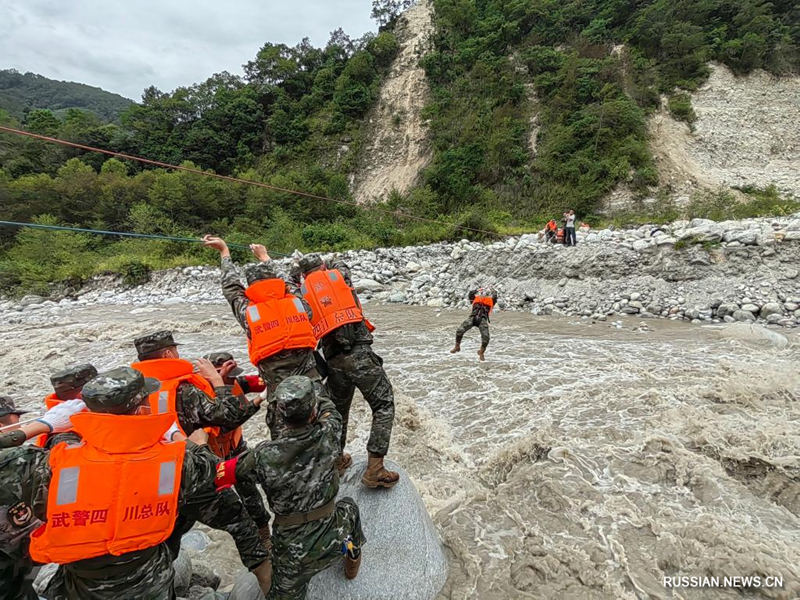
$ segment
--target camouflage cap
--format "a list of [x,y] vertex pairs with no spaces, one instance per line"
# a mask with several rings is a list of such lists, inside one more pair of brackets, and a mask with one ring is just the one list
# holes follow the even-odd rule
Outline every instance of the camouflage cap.
[[278,273],[275,264],[271,261],[247,265],[244,270],[245,277],[248,285],[251,285],[259,280],[273,279],[278,277]]
[[74,365],[63,370],[55,373],[49,378],[56,394],[63,393],[67,393],[75,390],[79,390],[90,380],[96,376],[98,372],[93,365],[86,363],[84,364]]
[[168,330],[161,330],[135,339],[134,342],[139,358],[141,359],[153,353],[163,349],[180,345],[174,341],[172,332]]
[[[215,368],[219,368],[229,361],[235,360],[231,353],[225,352],[217,352],[205,355],[204,357],[210,361]],[[237,377],[243,373],[243,369],[237,366],[227,374],[230,377]]]
[[0,396],[0,417],[4,417],[11,414],[21,415],[30,412],[25,410],[17,409],[14,402],[10,397],[4,396]]
[[278,385],[275,391],[276,405],[277,410],[287,421],[297,423],[307,420],[312,413],[317,402],[312,381],[306,376],[290,376]]
[[324,263],[321,256],[318,254],[307,254],[301,258],[298,262],[299,268],[304,274],[309,272],[323,265]]
[[145,378],[140,372],[128,367],[120,367],[99,374],[85,385],[82,392],[82,398],[86,405],[92,412],[116,414],[129,414],[146,400],[148,395],[160,388],[160,383],[157,379]]

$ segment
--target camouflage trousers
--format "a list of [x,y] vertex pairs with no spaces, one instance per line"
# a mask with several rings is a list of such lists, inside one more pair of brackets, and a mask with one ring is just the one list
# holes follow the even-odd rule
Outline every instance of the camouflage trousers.
[[274,397],[275,390],[282,381],[291,376],[302,375],[310,378],[314,382],[315,394],[328,397],[328,391],[323,384],[316,365],[313,350],[290,350],[275,355],[261,361],[258,365],[258,369],[260,376],[267,386],[268,394],[266,421],[272,440],[277,439],[285,428],[285,424],[281,422],[276,410],[276,403]]
[[395,406],[392,386],[382,366],[382,360],[367,343],[355,346],[349,353],[340,353],[327,360],[328,373],[327,384],[332,399],[342,418],[341,446],[343,451],[346,444],[349,415],[355,389],[359,389],[372,410],[372,421],[370,435],[367,445],[368,452],[382,456],[387,455],[393,426]]
[[[270,516],[267,510],[262,496],[257,485],[257,479],[251,470],[236,479],[235,489],[240,497],[246,511],[259,529],[269,524]],[[243,453],[248,449],[245,441],[242,441],[227,459],[233,458]]]
[[[231,489],[225,489],[220,491],[214,501],[215,505],[225,505],[229,507],[225,512],[221,511],[215,516],[213,524],[214,528],[226,531],[233,539],[243,565],[249,569],[253,569],[269,557],[269,553],[262,542],[258,530],[260,526],[251,515],[245,499],[240,497]],[[193,515],[179,514],[172,532],[166,543],[174,559],[178,556],[182,536],[190,531],[198,520],[203,522],[208,520]],[[264,525],[269,523],[269,515],[263,505],[263,500],[261,506],[267,519]],[[205,510],[214,511],[213,506],[209,506]],[[258,500],[262,500],[259,494]],[[233,509],[232,513],[228,512]]]
[[477,326],[480,332],[481,338],[481,347],[485,349],[488,345],[490,340],[489,325],[487,318],[481,318],[476,325],[473,317],[469,317],[458,327],[456,334],[456,343],[460,344],[462,339],[466,332],[472,328]]
[[309,581],[317,573],[343,558],[342,547],[344,541],[349,535],[356,547],[361,547],[366,541],[362,530],[359,509],[351,498],[344,498],[336,502],[335,513],[328,518],[296,526],[276,526],[273,535],[273,573],[272,584],[266,600],[301,600],[305,598]]
[[115,557],[100,557],[60,566],[48,584],[43,596],[49,600],[69,600],[89,598],[97,600],[119,600],[123,598],[133,598],[147,600],[171,600],[175,598],[173,586],[174,572],[172,565],[172,555],[165,544],[161,544],[147,551],[135,552]]

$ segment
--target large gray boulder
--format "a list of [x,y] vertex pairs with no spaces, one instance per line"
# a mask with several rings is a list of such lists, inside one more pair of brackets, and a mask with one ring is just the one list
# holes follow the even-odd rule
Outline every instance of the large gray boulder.
[[351,581],[345,579],[342,561],[337,561],[311,580],[307,600],[432,600],[440,592],[447,578],[447,563],[438,534],[416,489],[406,473],[396,464],[387,459],[386,467],[400,473],[400,482],[391,490],[366,488],[360,481],[366,467],[366,457],[354,459],[354,463],[341,480],[339,497],[352,497],[359,506],[363,529],[367,542],[364,547],[361,567],[357,578]]
[[[316,575],[310,583],[306,600],[433,600],[443,587],[447,577],[447,563],[437,532],[414,485],[398,465],[387,460],[385,466],[400,473],[400,482],[390,490],[366,488],[359,482],[366,468],[366,458],[354,458],[354,463],[341,480],[339,498],[350,496],[359,506],[363,528],[367,541],[363,551],[361,568],[356,579],[349,581],[345,578],[342,561],[337,560],[326,570]],[[263,600],[255,575],[243,570],[237,577],[228,600]]]

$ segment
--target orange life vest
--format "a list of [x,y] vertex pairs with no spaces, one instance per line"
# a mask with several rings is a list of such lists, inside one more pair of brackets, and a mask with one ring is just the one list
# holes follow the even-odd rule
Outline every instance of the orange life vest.
[[476,295],[473,301],[473,306],[477,304],[481,304],[487,306],[490,314],[494,305],[494,301],[492,297],[488,296]]
[[185,446],[183,442],[164,443],[161,438],[173,422],[172,415],[138,416],[83,413],[71,417],[74,430],[84,438],[81,445],[58,444],[50,451],[49,462],[52,475],[48,491],[47,522],[31,534],[30,555],[37,562],[63,564],[110,554],[115,556],[156,546],[168,538],[175,524]]
[[307,275],[301,288],[301,293],[312,309],[313,314],[311,322],[314,334],[318,340],[334,330],[346,324],[361,322],[364,318],[360,305],[354,296],[352,288],[348,286],[341,273],[337,269],[315,271]]
[[251,302],[246,310],[246,315],[249,333],[248,347],[250,360],[255,367],[263,360],[284,350],[306,348],[313,350],[317,343],[303,303],[299,298],[286,293],[285,282],[279,278],[256,281],[244,291]]
[[[216,394],[212,385],[203,377],[193,372],[194,368],[191,362],[181,359],[154,359],[135,363],[131,366],[147,377],[158,379],[162,384],[159,390],[151,394],[148,400],[151,408],[151,414],[172,414],[180,430],[187,436],[193,432],[185,432],[177,418],[176,406],[177,390],[182,383],[187,382],[201,390],[212,399],[216,398]],[[224,434],[220,427],[204,427],[209,436],[208,446],[219,457],[226,458],[242,439],[240,427]]]
[[[210,450],[217,456],[224,459],[229,458],[234,450],[239,447],[243,437],[241,426],[226,433],[222,432],[221,428],[217,427],[208,427],[204,430],[210,435],[207,444]],[[234,382],[232,389],[233,394],[237,396],[245,394],[238,382]]]

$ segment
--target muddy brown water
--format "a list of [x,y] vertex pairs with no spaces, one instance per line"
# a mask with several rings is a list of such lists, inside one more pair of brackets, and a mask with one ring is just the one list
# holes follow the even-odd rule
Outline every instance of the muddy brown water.
[[[451,573],[441,598],[800,598],[800,348],[796,333],[784,349],[730,338],[724,327],[701,327],[681,323],[624,319],[618,323],[500,313],[494,317],[486,363],[477,362],[478,331],[469,332],[458,355],[449,355],[455,329],[466,314],[420,307],[369,305],[366,312],[378,326],[375,348],[383,356],[398,402],[390,457],[402,464],[424,498],[448,552]],[[244,338],[225,305],[139,307],[109,305],[14,314],[0,326],[0,385],[24,406],[35,409],[48,389],[48,374],[73,362],[91,361],[101,370],[133,361],[132,338],[158,328],[173,328],[186,358],[217,350],[230,350],[247,366]],[[223,576],[224,586],[240,568],[228,534],[211,532],[212,543],[205,557]],[[363,454],[368,430],[368,409],[360,397],[354,402],[348,450]],[[707,587],[665,588],[664,577],[708,577]],[[246,438],[254,443],[267,435],[260,413],[245,425]],[[724,577],[760,576],[760,586],[736,587]],[[782,587],[768,586],[766,577],[782,577]]]

